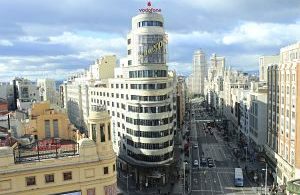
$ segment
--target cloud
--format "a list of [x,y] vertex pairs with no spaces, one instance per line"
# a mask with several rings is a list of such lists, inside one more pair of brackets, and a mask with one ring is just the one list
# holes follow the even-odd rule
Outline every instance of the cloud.
[[261,23],[247,22],[235,28],[230,32],[224,35],[222,41],[225,45],[238,44],[246,44],[253,45],[270,46],[279,47],[286,43],[300,39],[300,23],[290,24],[283,24],[265,23]]
[[82,50],[84,51],[89,50],[104,49],[109,51],[113,51],[123,49],[126,47],[126,39],[119,37],[105,39],[101,38],[97,38],[89,36],[80,36],[75,34],[71,32],[65,32],[61,35],[57,36],[50,36],[49,39],[49,44],[59,44],[68,45],[73,48],[77,50]]
[[7,40],[0,40],[0,46],[13,46],[14,45],[11,41]]
[[[0,1],[0,70],[0,80],[9,75],[20,75],[29,74],[33,77],[45,72],[63,78],[65,75],[62,70],[69,72],[86,68],[98,57],[108,54],[116,54],[118,58],[125,57],[127,53],[126,44],[126,35],[131,29],[131,18],[137,14],[139,8],[146,7],[146,2],[142,0],[129,0],[125,3],[118,0],[105,0],[101,1],[95,0],[66,0],[62,1],[54,0],[45,0],[41,1],[31,0],[15,0],[13,1]],[[281,47],[300,40],[300,19],[299,15],[300,5],[300,0],[250,0],[194,0],[176,1],[166,0],[162,1],[152,0],[153,7],[161,8],[165,21],[165,29],[169,35],[168,55],[169,59],[169,67],[175,69],[180,73],[189,74],[194,50],[202,48],[207,55],[207,59],[213,53],[226,57],[226,64],[243,69],[258,69],[257,57],[265,54],[269,55],[278,53]]]

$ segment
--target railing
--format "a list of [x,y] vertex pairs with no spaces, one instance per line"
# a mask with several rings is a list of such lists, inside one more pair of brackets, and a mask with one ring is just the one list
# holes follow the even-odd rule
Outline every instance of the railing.
[[79,144],[78,143],[74,143],[62,144],[59,142],[47,143],[38,141],[38,142],[24,146],[19,145],[13,150],[14,158],[15,163],[21,163],[35,161],[39,161],[44,159],[59,158],[78,155]]
[[299,194],[300,192],[300,179],[296,179],[296,180],[289,181],[287,184],[287,190],[291,193],[295,194]]
[[106,111],[106,106],[104,105],[92,105],[91,108],[92,111],[97,112],[102,112]]

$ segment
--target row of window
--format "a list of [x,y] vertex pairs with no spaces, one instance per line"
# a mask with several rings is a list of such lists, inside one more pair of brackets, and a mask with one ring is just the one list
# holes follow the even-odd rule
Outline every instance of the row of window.
[[141,78],[158,77],[166,77],[167,75],[167,71],[165,70],[138,70],[136,71],[129,71],[129,78]]
[[[32,186],[37,184],[36,180],[36,176],[30,176],[25,178],[26,186]],[[54,183],[55,179],[55,174],[53,173],[51,174],[46,174],[44,175],[45,181],[45,183]],[[72,171],[67,171],[62,173],[63,180],[66,181],[72,180],[73,176],[72,175]],[[103,167],[103,173],[104,175],[109,174],[109,167]],[[113,172],[117,171],[116,170],[116,167],[114,163],[113,165]]]
[[129,139],[127,139],[127,144],[133,147],[143,149],[147,149],[151,150],[158,149],[163,149],[173,145],[173,140],[170,140],[163,143],[147,143],[135,142]]
[[173,116],[172,116],[168,118],[158,119],[135,119],[128,117],[126,117],[126,122],[131,124],[145,126],[156,126],[165,125],[171,123],[173,120]]
[[138,27],[151,26],[158,26],[163,27],[163,23],[159,21],[141,21],[143,22],[138,22]]
[[169,95],[165,94],[167,95],[153,96],[145,96],[131,95],[131,100],[146,101],[161,101],[165,100],[169,98]]
[[167,136],[172,134],[173,133],[173,129],[160,131],[136,131],[132,129],[128,128],[126,128],[126,132],[131,135],[138,137],[153,138],[157,138]]
[[53,119],[52,122],[53,131],[53,135],[51,135],[50,127],[51,125],[50,120],[45,120],[44,122],[45,138],[49,138],[54,137],[58,138],[59,136],[59,130],[58,119]]
[[132,84],[130,85],[131,89],[136,89],[149,90],[164,89],[168,86],[167,85],[166,83],[159,83],[155,84]]
[[151,155],[137,154],[129,150],[127,150],[127,155],[134,159],[141,161],[150,162],[159,162],[167,160],[173,157],[173,152],[170,152],[163,155]]
[[[26,186],[29,186],[36,185],[36,176],[30,176],[25,178],[26,182]],[[46,174],[44,175],[45,181],[45,183],[53,183],[54,181],[54,174]],[[72,172],[70,171],[66,172],[63,172],[63,179],[64,181],[71,180],[72,180]]]
[[171,107],[170,104],[168,105],[163,106],[147,107],[140,107],[132,106],[128,106],[128,110],[129,112],[146,113],[160,113],[167,112],[171,111]]
[[[91,98],[91,102],[93,103],[97,103],[98,104],[110,106],[110,102],[108,101],[102,100],[104,101],[97,99]],[[121,106],[125,111],[125,104],[122,103]],[[114,102],[111,102],[111,106],[114,107],[115,103],[114,105]],[[117,105],[117,109],[118,107],[119,109],[120,105],[119,103],[115,104]],[[125,98],[124,97],[123,94],[121,94],[121,99]],[[126,95],[126,100],[128,100],[128,95]],[[119,96],[118,96],[119,94],[117,94],[117,98],[119,98]]]

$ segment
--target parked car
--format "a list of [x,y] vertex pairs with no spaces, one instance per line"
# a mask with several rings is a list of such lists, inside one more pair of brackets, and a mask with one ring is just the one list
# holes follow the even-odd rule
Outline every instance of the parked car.
[[194,160],[194,161],[193,165],[196,166],[198,166],[199,165],[198,160]]
[[207,158],[208,166],[208,167],[212,168],[210,167],[214,167],[214,162],[212,158]]
[[204,167],[205,166],[207,166],[207,162],[206,158],[202,157],[200,160],[200,165]]
[[194,148],[198,148],[198,143],[195,143],[194,146]]

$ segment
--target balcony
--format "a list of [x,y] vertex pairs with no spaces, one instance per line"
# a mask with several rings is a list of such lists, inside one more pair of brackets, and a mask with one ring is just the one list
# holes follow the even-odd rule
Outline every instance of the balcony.
[[38,141],[32,144],[27,145],[23,146],[19,145],[13,149],[14,159],[15,163],[23,163],[36,161],[40,161],[46,159],[57,158],[61,158],[80,155],[79,154],[78,152],[79,144],[71,140],[50,139],[46,139],[44,140]]
[[298,180],[293,180],[288,182],[287,185],[287,190],[292,194],[300,194],[300,179],[296,179]]

